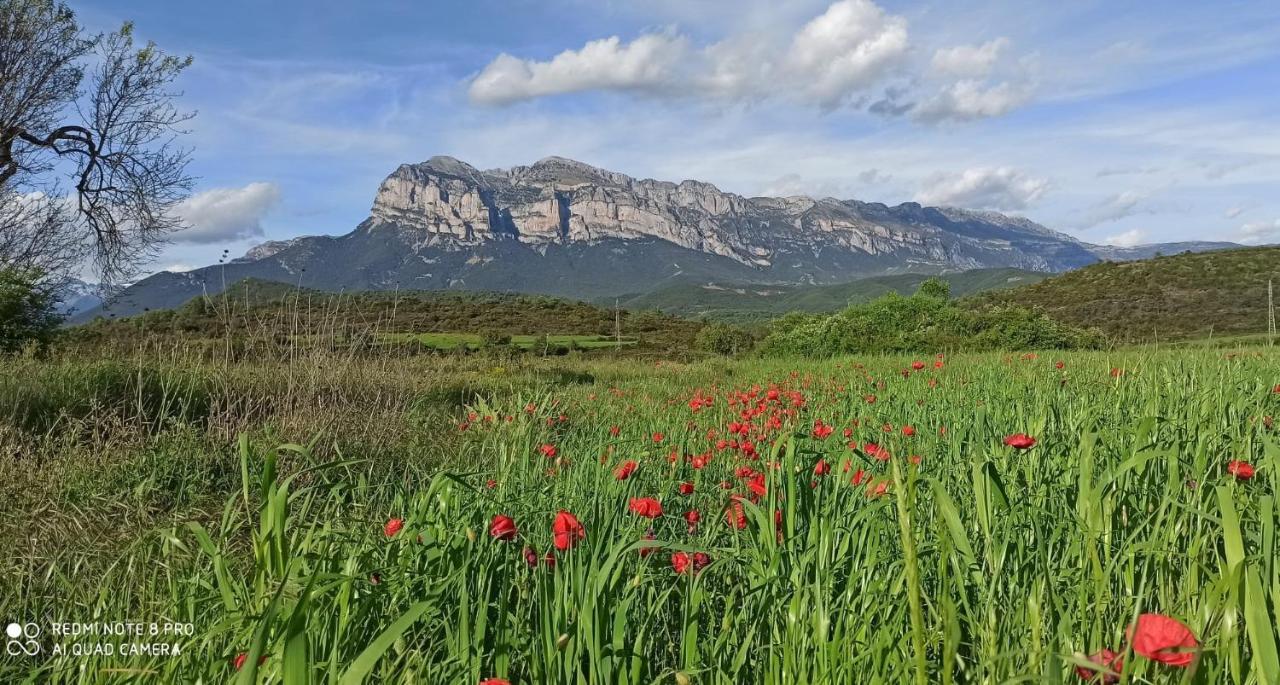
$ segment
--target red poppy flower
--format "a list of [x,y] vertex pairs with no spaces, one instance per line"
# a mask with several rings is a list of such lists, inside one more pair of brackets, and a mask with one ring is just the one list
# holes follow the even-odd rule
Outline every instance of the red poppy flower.
[[543,565],[549,568],[554,568],[556,565],[556,559],[551,551],[547,551],[543,557],[542,562]]
[[517,535],[517,528],[512,518],[500,514],[493,516],[489,532],[492,537],[499,540],[508,541],[514,540]]
[[[1117,674],[1122,671],[1123,657],[1109,649],[1104,648],[1098,652],[1087,657],[1088,660]],[[1076,667],[1076,673],[1082,679],[1092,682],[1098,682],[1095,677],[1103,671],[1080,665]],[[1119,682],[1119,676],[1107,673],[1102,675],[1101,682],[1110,685]]]
[[1008,446],[1021,450],[1029,449],[1035,446],[1037,442],[1036,439],[1023,433],[1018,433],[1007,436],[1002,443]]
[[558,452],[555,446],[551,444],[543,444],[540,448],[540,452],[547,458],[552,458],[556,457]]
[[580,541],[585,538],[585,530],[576,517],[567,511],[562,510],[557,513],[553,523],[554,546],[562,552],[573,547]]
[[1274,394],[1280,394],[1280,384],[1278,384],[1274,386],[1272,390]]
[[[241,670],[248,657],[247,653],[241,652],[234,658],[233,663],[234,669],[237,671]],[[258,660],[258,665],[262,665],[266,661],[267,657],[266,655],[261,655]]]
[[660,432],[656,432],[652,434],[652,439],[654,443],[661,443],[665,438],[664,434]]
[[1128,628],[1127,634],[1135,653],[1170,666],[1186,667],[1195,660],[1198,643],[1192,631],[1184,624],[1173,618],[1159,614],[1147,613],[1139,616],[1136,623]]
[[511,685],[509,681],[504,679],[496,678],[488,678],[490,679],[481,680],[478,685]]
[[1240,480],[1250,480],[1255,474],[1255,470],[1253,466],[1247,462],[1237,460],[1233,460],[1228,463],[1226,471]]
[[825,424],[820,420],[816,420],[814,423],[813,434],[815,438],[824,439],[832,433],[834,429],[830,426]]
[[689,482],[682,482],[678,488],[679,493],[686,496],[694,494],[695,489],[694,483]]
[[659,501],[655,499],[646,497],[644,498],[631,498],[629,502],[629,509],[633,512],[645,518],[655,518],[662,515],[662,507]]
[[529,568],[536,568],[538,564],[538,557],[536,552],[531,548],[526,546],[522,551],[525,561]]
[[617,437],[620,432],[620,428],[615,425],[610,427],[609,432],[612,437]]
[[638,466],[637,461],[629,460],[621,464],[614,472],[615,479],[620,481],[628,479],[636,469]]
[[696,510],[689,510],[684,514],[684,518],[687,523],[689,532],[693,533],[700,519],[700,513]]
[[693,566],[695,573],[700,571],[705,567],[711,563],[711,559],[706,553],[700,552],[693,553]]
[[925,368],[925,363],[921,361],[917,360],[913,361],[911,367],[915,370],[921,370]]
[[494,489],[497,485],[497,481],[493,479],[486,480],[486,487],[489,489]]
[[690,569],[692,561],[690,555],[684,552],[676,552],[672,554],[671,560],[672,566],[677,574],[686,574]]
[[859,468],[854,474],[851,480],[851,484],[856,486],[861,484],[868,477],[866,472]]
[[1059,361],[1055,362],[1055,368],[1059,369],[1059,370],[1063,369],[1065,365],[1063,361]]
[[909,425],[904,425],[901,430],[902,434],[905,436],[910,437],[915,435],[916,431],[914,427]]
[[814,474],[819,476],[824,475],[830,472],[830,466],[823,460],[819,460],[814,468]]
[[397,518],[391,518],[386,523],[384,527],[384,533],[386,537],[393,537],[403,529],[403,519]]

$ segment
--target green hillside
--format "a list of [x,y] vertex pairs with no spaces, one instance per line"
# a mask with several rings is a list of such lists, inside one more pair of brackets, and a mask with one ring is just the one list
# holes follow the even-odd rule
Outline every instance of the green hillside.
[[376,344],[412,344],[434,349],[451,349],[463,344],[475,348],[483,340],[532,350],[547,335],[550,344],[586,350],[613,347],[614,333],[620,333],[622,346],[635,350],[690,350],[701,323],[651,311],[624,311],[616,312],[591,304],[547,296],[455,291],[373,291],[335,294],[261,279],[243,279],[218,296],[194,298],[177,309],[152,311],[131,317],[102,318],[70,330],[71,337],[84,343],[121,345],[162,340],[238,338],[259,341],[362,340]]
[[[642,294],[622,297],[618,302],[626,309],[654,309],[681,316],[738,321],[760,321],[789,312],[797,311],[817,313],[836,311],[849,305],[869,301],[887,293],[911,294],[930,274],[901,274],[861,279],[841,284],[818,286],[796,286],[680,283]],[[1049,274],[1007,268],[973,270],[941,275],[950,285],[953,296],[959,297],[989,290],[1016,287],[1044,280]],[[613,305],[613,299],[599,303]]]
[[1280,247],[1258,247],[1199,253],[1185,253],[1132,262],[1104,262],[1067,273],[1025,287],[982,294],[967,300],[966,304],[976,307],[1013,304],[1035,309],[1067,323],[1100,329],[1118,342],[1148,342],[1265,333],[1267,329],[1268,280],[1273,278],[1280,289]]

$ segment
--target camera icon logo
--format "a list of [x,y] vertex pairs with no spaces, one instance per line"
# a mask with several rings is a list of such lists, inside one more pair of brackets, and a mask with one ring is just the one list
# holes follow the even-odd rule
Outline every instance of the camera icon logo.
[[6,653],[10,656],[35,656],[40,652],[41,648],[38,638],[41,632],[40,627],[34,623],[28,623],[22,624],[14,622],[7,625],[5,630],[6,640]]

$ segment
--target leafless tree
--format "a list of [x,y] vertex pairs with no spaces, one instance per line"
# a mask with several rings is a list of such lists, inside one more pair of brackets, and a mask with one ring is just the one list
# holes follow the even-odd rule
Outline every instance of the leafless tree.
[[0,266],[34,267],[50,273],[71,268],[92,256],[105,282],[126,277],[158,247],[169,233],[182,225],[173,208],[188,195],[193,181],[186,173],[189,152],[176,144],[183,123],[194,116],[175,107],[174,79],[191,63],[191,58],[166,55],[153,44],[135,48],[131,23],[111,34],[87,35],[69,8],[52,0],[0,0]]

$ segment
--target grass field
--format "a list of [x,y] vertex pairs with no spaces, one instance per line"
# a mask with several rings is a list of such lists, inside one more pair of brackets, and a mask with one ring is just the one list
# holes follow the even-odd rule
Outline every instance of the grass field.
[[[932,683],[1082,682],[1075,669],[1108,648],[1125,683],[1280,683],[1276,622],[1280,601],[1276,507],[1280,452],[1270,418],[1280,413],[1280,362],[1268,348],[875,358],[822,361],[711,361],[692,363],[524,358],[498,368],[481,359],[312,357],[292,361],[222,365],[174,360],[8,360],[0,365],[0,484],[7,514],[0,524],[0,618],[41,625],[37,656],[0,656],[0,680],[43,682],[271,682],[572,683]],[[179,644],[178,657],[118,653],[136,638],[54,637],[54,622],[190,623],[192,634],[144,641]],[[53,650],[113,643],[116,654],[54,655]],[[1026,450],[1005,444],[1016,433],[1035,438]]]
[[[510,342],[512,346],[527,350],[536,349],[540,346],[561,347],[572,347],[580,349],[606,349],[629,346],[637,344],[637,340],[626,338],[619,340],[599,335],[512,335]],[[449,350],[464,345],[473,349],[479,349],[485,343],[481,334],[453,333],[387,333],[379,336],[380,341],[394,343],[416,342],[432,349]]]

